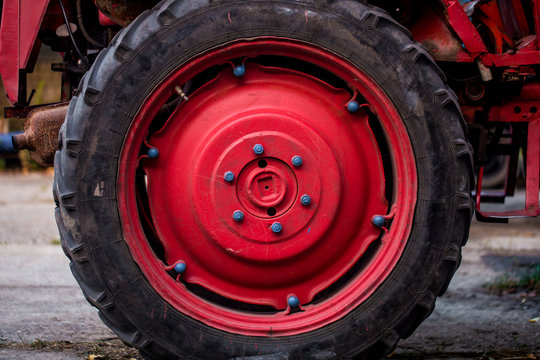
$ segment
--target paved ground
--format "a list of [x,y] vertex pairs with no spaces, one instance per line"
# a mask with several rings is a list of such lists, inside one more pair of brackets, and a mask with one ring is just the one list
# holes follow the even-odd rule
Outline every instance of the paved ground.
[[[52,176],[43,174],[19,175],[0,175],[0,359],[40,359],[44,360],[101,359],[124,359],[137,358],[136,352],[122,345],[113,333],[101,323],[95,311],[84,299],[69,270],[68,261],[62,253],[54,220],[51,190]],[[540,218],[514,223],[510,225],[473,224],[470,240],[465,250],[462,264],[446,295],[438,300],[435,311],[410,338],[402,342],[392,357],[399,359],[540,359],[540,322],[528,321],[540,317],[540,295],[519,292],[502,295],[489,294],[484,285],[502,276],[516,276],[529,270],[531,265],[540,263]]]

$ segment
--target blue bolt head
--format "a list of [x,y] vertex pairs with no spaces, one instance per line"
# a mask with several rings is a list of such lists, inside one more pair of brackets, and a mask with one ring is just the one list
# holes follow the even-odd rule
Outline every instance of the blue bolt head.
[[147,152],[148,157],[153,159],[158,157],[159,155],[159,150],[155,148],[149,148]]
[[239,66],[235,66],[233,72],[234,76],[239,77],[243,77],[245,74],[246,70],[244,65],[237,65]]
[[176,264],[175,263],[174,270],[179,274],[183,274],[181,273],[185,272],[187,266],[185,262],[181,261]]
[[347,110],[352,113],[354,113],[358,111],[359,109],[359,105],[357,101],[356,101],[353,100],[348,103],[347,104]]
[[234,174],[230,171],[226,171],[228,172],[225,172],[224,176],[224,180],[228,182],[232,182],[234,179]]
[[305,194],[301,196],[301,204],[305,206],[306,206],[310,205],[312,200],[310,196],[306,194]]
[[257,145],[254,145],[253,150],[255,154],[260,155],[264,152],[264,148],[263,145],[259,144],[255,144]]
[[287,298],[288,305],[292,308],[298,307],[300,303],[299,298],[293,295],[291,296],[289,296],[288,300]]
[[302,165],[303,161],[302,157],[295,155],[291,160],[292,164],[296,167],[298,167]]
[[233,219],[238,222],[242,221],[244,217],[243,211],[237,210],[233,212]]
[[384,226],[386,222],[386,220],[383,216],[379,215],[377,215],[372,218],[372,222],[375,226],[380,228]]
[[274,222],[271,226],[271,230],[275,233],[280,233],[282,229],[282,225],[278,222]]

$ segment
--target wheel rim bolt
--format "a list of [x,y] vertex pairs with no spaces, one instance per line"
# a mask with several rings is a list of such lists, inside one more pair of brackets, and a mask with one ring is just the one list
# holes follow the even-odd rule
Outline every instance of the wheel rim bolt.
[[237,210],[233,212],[233,219],[238,222],[242,221],[244,217],[243,211]]
[[302,157],[296,155],[291,159],[291,163],[296,167],[298,167],[302,165],[303,161]]
[[271,226],[271,230],[275,233],[280,233],[282,229],[282,225],[278,222],[274,222]]
[[234,76],[239,77],[243,77],[245,74],[246,70],[244,65],[237,65],[239,66],[235,66],[233,72]]
[[346,106],[348,111],[352,113],[357,112],[359,109],[359,105],[357,101],[351,100],[353,101],[348,102]]
[[255,144],[257,145],[254,145],[253,150],[255,154],[260,155],[264,152],[264,148],[263,145],[259,144]]
[[377,216],[373,216],[372,221],[372,222],[375,226],[380,228],[384,226],[386,222],[386,220],[383,216],[379,215],[375,215]]
[[147,152],[148,157],[153,159],[158,157],[159,155],[159,150],[155,148],[149,148]]
[[187,267],[186,263],[182,261],[181,261],[176,264],[175,263],[174,270],[179,274],[180,274],[184,273]]
[[235,176],[234,176],[233,172],[229,171],[228,171],[226,172],[225,172],[224,176],[224,180],[228,182],[232,182],[233,181]]
[[301,204],[305,206],[306,206],[310,205],[312,200],[310,196],[306,194],[305,194],[301,196]]
[[287,300],[288,304],[291,308],[294,308],[299,306],[300,302],[297,296],[293,295],[291,296],[289,296]]

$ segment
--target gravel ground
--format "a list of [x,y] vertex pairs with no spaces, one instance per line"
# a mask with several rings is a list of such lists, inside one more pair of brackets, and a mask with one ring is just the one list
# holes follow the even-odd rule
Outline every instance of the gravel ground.
[[[69,270],[69,262],[62,252],[54,219],[51,189],[52,177],[51,173],[26,175],[14,174],[0,174],[0,359],[39,359],[43,360],[102,359],[126,359],[137,358],[137,353],[123,345],[110,330],[102,324],[95,309],[87,303]],[[540,295],[519,292],[500,295],[489,294],[484,285],[504,276],[518,276],[529,268],[531,264],[540,263],[540,218],[505,225],[473,223],[470,240],[464,251],[463,261],[446,294],[437,300],[435,311],[408,340],[402,341],[391,358],[402,359],[540,359],[540,322],[528,321],[540,316]]]

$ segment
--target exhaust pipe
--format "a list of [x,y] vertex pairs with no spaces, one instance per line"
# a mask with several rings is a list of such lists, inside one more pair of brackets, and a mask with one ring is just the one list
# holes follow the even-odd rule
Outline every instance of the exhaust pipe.
[[25,121],[23,133],[12,136],[13,146],[15,150],[19,150],[28,149],[31,158],[39,164],[46,167],[54,166],[54,156],[58,146],[58,136],[60,128],[64,121],[66,116],[69,103],[64,101],[63,103],[49,105],[37,108],[31,111]]

